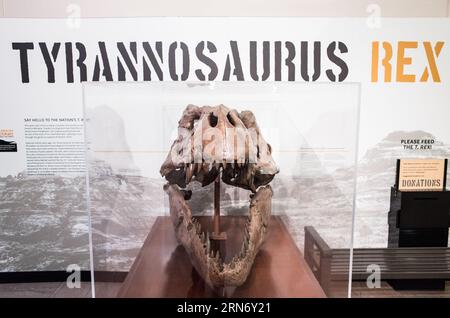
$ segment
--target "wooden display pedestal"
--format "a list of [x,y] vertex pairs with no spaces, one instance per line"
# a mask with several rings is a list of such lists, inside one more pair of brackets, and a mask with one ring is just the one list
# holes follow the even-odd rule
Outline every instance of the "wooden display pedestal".
[[[273,215],[266,240],[255,260],[253,267],[245,284],[237,288],[227,287],[220,290],[213,290],[206,285],[192,266],[186,252],[182,246],[177,243],[170,217],[158,217],[122,286],[118,297],[174,297],[178,298],[229,297],[258,298],[287,297],[297,298],[304,297],[326,297],[318,282],[315,278],[279,217]],[[244,229],[245,217],[229,216],[222,216],[221,225],[223,231],[227,232],[227,239],[225,243],[226,252],[225,259],[230,259],[241,247]],[[198,217],[203,229],[211,228],[211,217]]]

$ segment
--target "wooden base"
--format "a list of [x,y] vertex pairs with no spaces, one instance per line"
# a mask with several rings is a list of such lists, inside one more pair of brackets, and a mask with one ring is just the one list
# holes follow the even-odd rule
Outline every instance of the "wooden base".
[[[228,287],[214,290],[207,286],[192,266],[186,252],[182,246],[177,244],[174,231],[169,217],[158,217],[122,286],[118,297],[193,297],[197,298],[208,297],[241,297],[252,298],[291,297],[295,298],[306,297],[325,297],[324,293],[279,217],[272,217],[266,241],[261,248],[246,282],[238,288]],[[224,242],[226,250],[226,261],[230,259],[240,250],[244,231],[245,217],[226,216],[221,218],[221,229],[227,232],[228,239]],[[210,217],[198,217],[203,229],[210,231],[211,226]]]

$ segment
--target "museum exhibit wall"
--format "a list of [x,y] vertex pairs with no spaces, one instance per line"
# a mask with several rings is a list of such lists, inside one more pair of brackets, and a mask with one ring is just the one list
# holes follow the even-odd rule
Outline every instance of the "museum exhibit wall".
[[[4,153],[0,170],[0,235],[1,245],[0,272],[45,270],[65,270],[68,265],[77,264],[84,269],[89,269],[88,217],[83,152],[83,91],[75,73],[75,83],[67,83],[64,63],[56,68],[55,83],[48,83],[46,65],[41,56],[39,42],[47,43],[49,51],[53,42],[79,41],[86,45],[88,59],[92,62],[98,52],[97,41],[107,41],[111,49],[117,41],[163,41],[166,49],[174,41],[186,41],[193,53],[199,41],[211,40],[218,46],[218,62],[222,64],[231,39],[245,44],[251,41],[322,41],[325,48],[331,41],[342,41],[348,45],[350,51],[344,56],[351,70],[345,82],[361,84],[359,99],[360,110],[357,201],[354,245],[368,247],[387,246],[387,212],[389,208],[389,189],[395,178],[395,159],[405,157],[450,157],[450,133],[447,127],[449,91],[448,19],[416,20],[382,20],[382,28],[372,28],[367,24],[366,11],[371,1],[351,1],[345,6],[338,5],[336,1],[324,1],[325,5],[304,5],[290,1],[278,2],[268,9],[250,2],[236,11],[234,2],[227,4],[227,11],[198,0],[200,6],[169,6],[161,1],[156,14],[153,6],[137,1],[104,5],[80,2],[81,16],[94,18],[67,24],[66,18],[74,12],[63,0],[24,6],[22,1],[2,1],[2,12],[5,19],[1,20],[1,69],[6,70],[0,77],[2,106],[0,129],[11,130],[18,145],[18,153]],[[332,247],[348,247],[351,240],[352,205],[351,178],[356,166],[350,164],[331,170],[319,159],[319,169],[324,175],[304,184],[292,178],[292,172],[285,172],[275,178],[274,186],[279,202],[293,197],[295,201],[273,213],[283,215],[286,224],[300,249],[303,249],[303,226],[313,224]],[[162,188],[164,181],[156,175],[144,180],[130,179],[124,180],[113,173],[103,183],[96,202],[104,202],[105,219],[114,216],[114,208],[121,212],[109,221],[107,248],[122,248],[127,258],[103,269],[127,271],[156,216],[166,213]],[[418,62],[409,69],[420,75],[427,64],[423,41],[446,41],[441,56],[437,59],[441,82],[413,83],[370,83],[371,42],[381,38],[396,43],[400,38],[419,42],[414,55]],[[35,169],[40,166],[29,158],[43,156],[43,150],[32,148],[47,118],[49,125],[58,125],[58,134],[70,134],[72,158],[70,171],[41,178]],[[384,15],[394,17],[447,17],[448,1],[398,1],[396,5],[388,1],[378,1]],[[147,15],[151,11],[156,15],[208,16],[218,12],[225,16],[268,15],[293,16],[342,16],[361,17],[344,21],[280,19],[276,24],[270,18],[233,20],[232,26],[227,18],[209,19],[99,19],[95,17]],[[34,52],[29,59],[30,83],[23,83],[18,51],[12,49],[12,42],[34,42]],[[431,142],[430,149],[408,150],[404,144],[416,139]],[[333,126],[339,119],[331,113],[320,120],[320,126]],[[129,218],[120,205],[111,206],[111,202],[117,202],[117,196],[128,203]],[[329,196],[328,205],[314,206],[314,198]],[[109,168],[98,161],[97,170],[102,177]],[[135,200],[136,190],[143,186],[145,196]],[[323,137],[320,130],[312,127],[308,134]],[[353,148],[351,135],[342,147]],[[247,54],[243,53],[243,65],[248,68]],[[26,17],[61,18],[31,20]],[[310,196],[294,197],[300,191]],[[323,73],[320,81],[330,82]],[[254,26],[252,31],[245,27],[250,23]],[[171,119],[175,123],[179,117],[174,115]],[[283,73],[283,81],[287,81],[287,73]],[[329,32],[329,24],[336,26]],[[346,213],[339,210],[344,205]]]
[[302,17],[366,17],[372,6],[377,5],[381,10],[381,14],[386,17],[444,17],[449,15],[448,0],[343,0],[319,0],[315,1],[305,0],[292,0],[266,1],[250,0],[246,1],[232,0],[226,2],[218,1],[194,0],[187,3],[181,0],[174,0],[170,1],[158,0],[147,1],[143,0],[101,0],[97,1],[81,0],[38,0],[30,2],[26,0],[2,0],[0,4],[4,7],[0,13],[7,17],[66,17],[73,5],[80,5],[83,17],[116,17],[157,16],[279,16]]

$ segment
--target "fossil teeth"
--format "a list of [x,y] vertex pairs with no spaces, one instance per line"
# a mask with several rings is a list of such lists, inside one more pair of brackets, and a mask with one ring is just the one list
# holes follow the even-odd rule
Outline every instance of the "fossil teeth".
[[186,171],[186,184],[190,183],[191,180],[193,175],[193,165],[190,165],[188,164],[185,171]]
[[203,244],[206,244],[206,248],[209,253],[210,247],[210,242],[209,237],[207,237],[205,243]]
[[218,249],[217,251],[214,258],[215,258],[215,259],[218,263],[220,260],[220,253]]
[[229,266],[231,269],[235,269],[234,268],[237,262],[237,258],[235,255],[232,260],[229,264]]
[[197,220],[198,219],[192,218],[192,220],[191,221],[194,227],[196,233],[198,234],[199,232],[199,224]]
[[204,243],[205,243],[205,235],[203,231],[200,236],[201,242]]
[[244,236],[246,240],[249,240],[249,236],[250,236],[248,227],[245,227],[245,230],[244,235],[246,236]]
[[196,227],[196,231],[198,234],[201,233],[201,226],[197,221],[195,225]]

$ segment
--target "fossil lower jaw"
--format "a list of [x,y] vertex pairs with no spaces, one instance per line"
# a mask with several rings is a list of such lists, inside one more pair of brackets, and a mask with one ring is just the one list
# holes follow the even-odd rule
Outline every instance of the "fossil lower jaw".
[[249,214],[244,230],[245,234],[240,252],[228,263],[224,262],[218,252],[215,253],[210,247],[209,234],[204,232],[198,221],[192,217],[192,212],[186,201],[183,191],[176,185],[165,185],[165,191],[169,194],[170,209],[170,213],[177,239],[184,247],[189,256],[194,267],[207,284],[213,287],[232,286],[240,286],[245,282],[249,274],[255,258],[265,237],[269,224],[271,212],[271,206],[272,190],[269,185],[260,187],[256,193],[251,195]]

